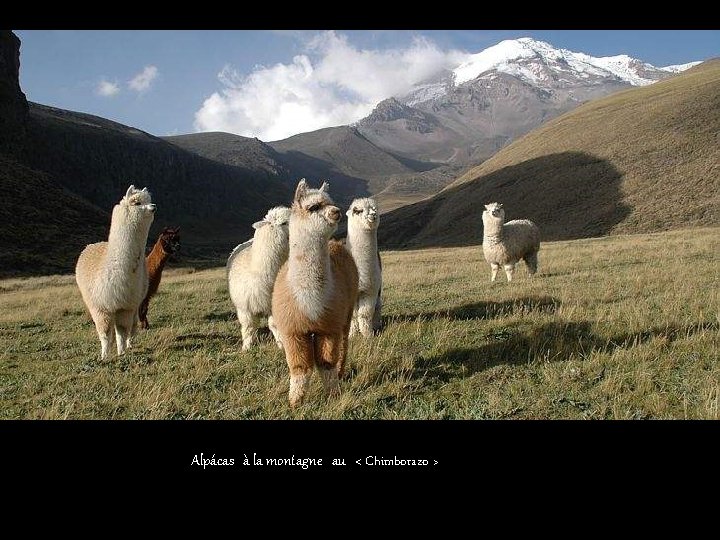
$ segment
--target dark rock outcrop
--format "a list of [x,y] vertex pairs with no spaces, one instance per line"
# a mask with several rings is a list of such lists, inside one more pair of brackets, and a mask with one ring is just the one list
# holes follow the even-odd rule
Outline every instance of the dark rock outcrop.
[[25,94],[21,90],[19,82],[20,54],[20,39],[10,30],[0,30],[0,151],[4,150],[6,145],[15,146],[24,134],[29,109]]

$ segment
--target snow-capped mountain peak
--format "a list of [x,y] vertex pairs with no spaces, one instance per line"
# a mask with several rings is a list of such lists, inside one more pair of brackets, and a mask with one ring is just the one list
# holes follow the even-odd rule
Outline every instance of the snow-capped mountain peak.
[[470,55],[465,62],[454,69],[454,82],[458,85],[474,79],[488,71],[504,72],[536,85],[541,85],[547,77],[543,65],[560,74],[567,73],[581,78],[596,77],[605,77],[616,78],[635,86],[642,86],[650,84],[661,78],[661,72],[677,72],[692,66],[696,63],[658,68],[624,54],[606,57],[594,57],[584,53],[555,48],[548,43],[525,37],[513,40],[505,40],[476,54]]
[[454,69],[455,84],[461,84],[477,77],[484,72],[494,69],[502,71],[509,70],[510,62],[522,59],[541,57],[543,52],[548,56],[552,56],[555,50],[549,44],[528,38],[522,38],[514,40],[505,40],[478,53],[470,55],[466,61]]
[[458,164],[479,162],[494,154],[498,149],[547,121],[584,103],[633,86],[644,86],[669,77],[696,64],[692,63],[659,68],[625,54],[603,57],[594,57],[587,54],[554,47],[549,43],[526,37],[503,41],[476,54],[465,54],[455,66],[450,66],[415,84],[409,91],[379,103],[373,113],[356,124],[359,131],[376,145],[411,159]]
[[560,88],[580,87],[593,88],[603,84],[608,84],[615,88],[620,85],[644,86],[665,78],[671,73],[678,73],[699,63],[695,62],[659,68],[624,54],[605,57],[594,57],[584,53],[555,47],[549,43],[527,37],[505,40],[476,54],[468,54],[463,62],[451,69],[446,69],[427,80],[417,84],[407,94],[395,96],[408,106],[415,106],[425,102],[441,99],[455,88],[471,81],[492,80],[500,73],[512,76],[534,87],[551,92]]
[[700,60],[695,62],[691,62],[683,64],[672,65],[659,68],[658,69],[669,72],[674,73],[678,73],[684,71],[702,63]]

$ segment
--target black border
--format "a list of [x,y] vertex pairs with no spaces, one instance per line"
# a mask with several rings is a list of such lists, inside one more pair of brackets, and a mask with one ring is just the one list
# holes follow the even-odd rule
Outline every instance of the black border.
[[[20,464],[25,472],[51,475],[104,472],[136,474],[209,475],[226,474],[241,475],[353,473],[371,474],[401,473],[436,476],[461,473],[474,473],[539,478],[551,481],[589,477],[603,480],[603,474],[641,476],[688,474],[696,470],[704,477],[714,467],[720,423],[713,421],[544,421],[471,421],[304,421],[300,420],[194,421],[110,421],[80,420],[58,421],[23,420],[0,422],[0,460],[7,465]],[[296,465],[255,466],[255,458],[293,458]],[[296,463],[300,457],[324,460],[304,468]],[[374,458],[389,460],[394,464],[371,463]],[[343,459],[346,466],[332,466],[333,459]],[[398,460],[417,460],[415,464],[394,462]],[[234,465],[220,465],[233,458]],[[251,465],[243,465],[246,456]]]
[[147,3],[131,2],[123,4],[121,9],[112,9],[95,12],[84,5],[51,5],[36,9],[4,13],[4,24],[19,29],[238,29],[319,30],[327,29],[348,30],[428,30],[433,29],[456,30],[508,30],[515,29],[556,30],[570,29],[639,30],[643,29],[666,30],[698,29],[715,30],[717,22],[697,7],[687,6],[664,8],[658,5],[637,6],[633,10],[627,2],[606,2],[590,5],[575,1],[536,2],[466,3],[417,5],[404,3],[364,2],[351,5],[321,6],[310,3],[286,3],[277,6],[257,5],[252,10],[243,5],[189,6],[149,10]]

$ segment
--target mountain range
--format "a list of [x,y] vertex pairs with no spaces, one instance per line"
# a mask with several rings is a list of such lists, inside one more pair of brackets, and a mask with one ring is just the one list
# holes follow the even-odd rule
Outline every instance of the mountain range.
[[388,248],[413,248],[479,244],[482,240],[482,211],[485,203],[498,202],[504,204],[507,219],[529,218],[540,226],[543,240],[558,240],[718,225],[720,217],[720,60],[710,60],[667,80],[620,92],[587,103],[549,122],[514,142],[477,167],[472,168],[435,196],[385,214],[379,232],[380,244]]
[[[130,183],[150,188],[159,209],[148,242],[165,226],[182,226],[184,258],[223,258],[235,244],[252,236],[251,225],[273,205],[289,203],[297,180],[303,176],[315,184],[328,179],[334,199],[343,207],[354,197],[374,195],[385,212],[440,194],[444,197],[456,179],[538,125],[590,99],[671,76],[689,66],[657,68],[626,57],[595,59],[528,39],[505,42],[471,57],[466,62],[416,86],[409,93],[381,101],[369,116],[351,126],[330,127],[270,143],[226,133],[200,133],[161,138],[96,116],[28,102],[19,85],[20,42],[11,31],[1,31],[0,36],[0,180],[6,204],[0,213],[0,275],[69,272],[84,244],[107,237],[110,211]],[[399,214],[390,213],[382,235],[388,245],[408,245],[426,241],[407,232]],[[427,214],[417,228],[427,230]]]
[[626,55],[599,58],[554,47],[548,43],[527,38],[504,41],[470,57],[452,70],[445,70],[416,86],[407,94],[390,98],[380,103],[370,115],[357,123],[359,131],[378,146],[402,156],[433,162],[462,164],[477,164],[486,159],[513,140],[545,122],[586,102],[629,87],[649,85],[695,65],[700,62],[658,68]]

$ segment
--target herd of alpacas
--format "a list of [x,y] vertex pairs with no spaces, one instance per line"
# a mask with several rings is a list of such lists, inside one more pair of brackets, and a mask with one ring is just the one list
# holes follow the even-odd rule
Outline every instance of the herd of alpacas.
[[[326,393],[332,396],[339,394],[339,380],[344,374],[350,337],[358,334],[367,339],[381,329],[382,264],[377,243],[379,216],[376,201],[371,198],[354,199],[346,213],[348,220],[347,236],[344,243],[333,238],[343,214],[331,199],[327,182],[317,189],[310,188],[303,178],[297,186],[291,207],[278,206],[269,210],[263,219],[253,224],[254,238],[237,246],[227,260],[226,271],[229,293],[237,314],[244,352],[256,344],[258,330],[267,323],[277,346],[284,351],[290,374],[289,404],[293,407],[303,402],[313,370],[320,373]],[[78,258],[75,275],[84,302],[94,322],[101,343],[101,360],[106,360],[114,337],[118,355],[124,354],[138,328],[149,329],[147,315],[150,298],[157,292],[164,266],[169,257],[180,249],[179,228],[165,228],[146,258],[145,247],[156,209],[147,188],[138,189],[133,184],[113,210],[108,241],[87,245]],[[516,265],[523,259],[531,276],[537,271],[540,236],[538,227],[529,219],[506,221],[501,203],[486,204],[483,214],[483,255],[491,270],[491,282],[495,280],[501,266],[510,282]]]

